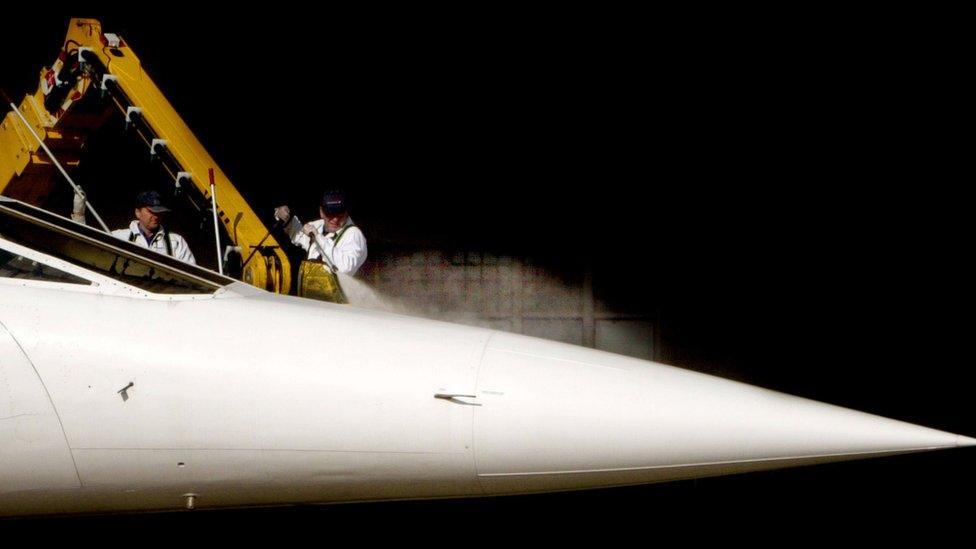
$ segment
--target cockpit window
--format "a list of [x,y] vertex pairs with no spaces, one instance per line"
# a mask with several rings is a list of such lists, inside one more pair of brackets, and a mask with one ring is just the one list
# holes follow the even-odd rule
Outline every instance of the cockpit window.
[[160,294],[208,294],[233,281],[215,273],[139,247],[91,228],[79,225],[49,213],[20,203],[0,201],[0,237],[147,291]]
[[81,278],[5,250],[0,249],[0,277],[7,278],[14,278],[86,285],[91,285],[90,281]]

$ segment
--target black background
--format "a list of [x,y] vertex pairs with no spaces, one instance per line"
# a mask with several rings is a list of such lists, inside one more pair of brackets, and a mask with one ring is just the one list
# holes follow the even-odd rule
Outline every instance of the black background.
[[[87,14],[126,39],[155,81],[235,184],[257,209],[288,201],[308,216],[322,187],[346,186],[355,200],[355,216],[372,242],[485,250],[591,263],[609,301],[616,306],[661,309],[665,361],[816,399],[972,436],[976,434],[970,403],[972,299],[970,170],[958,170],[972,119],[968,88],[954,57],[959,45],[942,20],[904,14],[697,12],[693,14],[567,11],[497,12],[475,11],[324,13],[239,11],[193,17],[169,11],[138,16]],[[28,532],[45,528],[190,531],[227,535],[318,533],[329,542],[333,535],[455,543],[635,536],[651,543],[675,534],[690,540],[890,538],[947,534],[965,526],[974,486],[971,449],[657,486],[523,498],[10,522],[0,526]],[[6,14],[2,36],[0,83],[14,97],[35,89],[37,69],[54,61],[68,17]]]

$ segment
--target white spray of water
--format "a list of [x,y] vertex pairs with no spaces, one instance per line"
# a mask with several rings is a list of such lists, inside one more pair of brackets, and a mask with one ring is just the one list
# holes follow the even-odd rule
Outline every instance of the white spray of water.
[[398,298],[389,295],[385,295],[373,287],[366,281],[343,274],[338,274],[339,283],[350,305],[367,309],[421,317],[430,319],[482,327],[488,327],[488,322],[471,312],[444,309],[435,305],[428,305],[424,306],[409,304]]

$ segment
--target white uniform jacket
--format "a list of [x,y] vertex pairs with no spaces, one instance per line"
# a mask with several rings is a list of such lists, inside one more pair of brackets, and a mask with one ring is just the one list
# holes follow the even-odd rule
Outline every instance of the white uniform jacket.
[[285,226],[285,230],[292,242],[307,251],[307,259],[320,259],[324,250],[327,260],[334,265],[339,273],[355,275],[367,258],[367,247],[365,237],[360,229],[354,225],[351,218],[347,218],[345,225],[336,233],[325,233],[325,221],[320,219],[312,222],[316,230],[314,234],[317,244],[313,243],[310,237],[302,233],[303,225],[296,216],[292,216],[290,222]]
[[165,233],[169,237],[172,256],[187,263],[196,264],[195,258],[186,241],[183,237],[178,234],[163,230],[162,228],[153,235],[152,239],[149,243],[139,228],[138,220],[133,220],[130,224],[129,228],[112,231],[112,235],[120,239],[132,242],[144,248],[150,249],[162,254],[167,255],[168,252],[166,243],[161,236]]

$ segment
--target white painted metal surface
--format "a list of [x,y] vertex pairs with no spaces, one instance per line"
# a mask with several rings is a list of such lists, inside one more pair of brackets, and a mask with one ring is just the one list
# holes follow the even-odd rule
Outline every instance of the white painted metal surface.
[[185,508],[190,493],[196,507],[486,495],[642,483],[969,445],[972,439],[789,396],[693,372],[603,352],[516,335],[269,294],[235,282],[211,295],[158,296],[0,238],[0,249],[18,252],[94,282],[91,286],[0,277],[0,515],[15,515]]
[[46,391],[33,367],[4,326],[0,322],[0,490],[13,494],[30,491],[42,491],[80,488],[80,483],[57,414]]
[[479,378],[479,396],[484,398],[475,423],[478,471],[486,492],[519,492],[660,481],[750,471],[971,444],[971,439],[792,396],[695,372],[580,347],[497,332],[487,347]]

